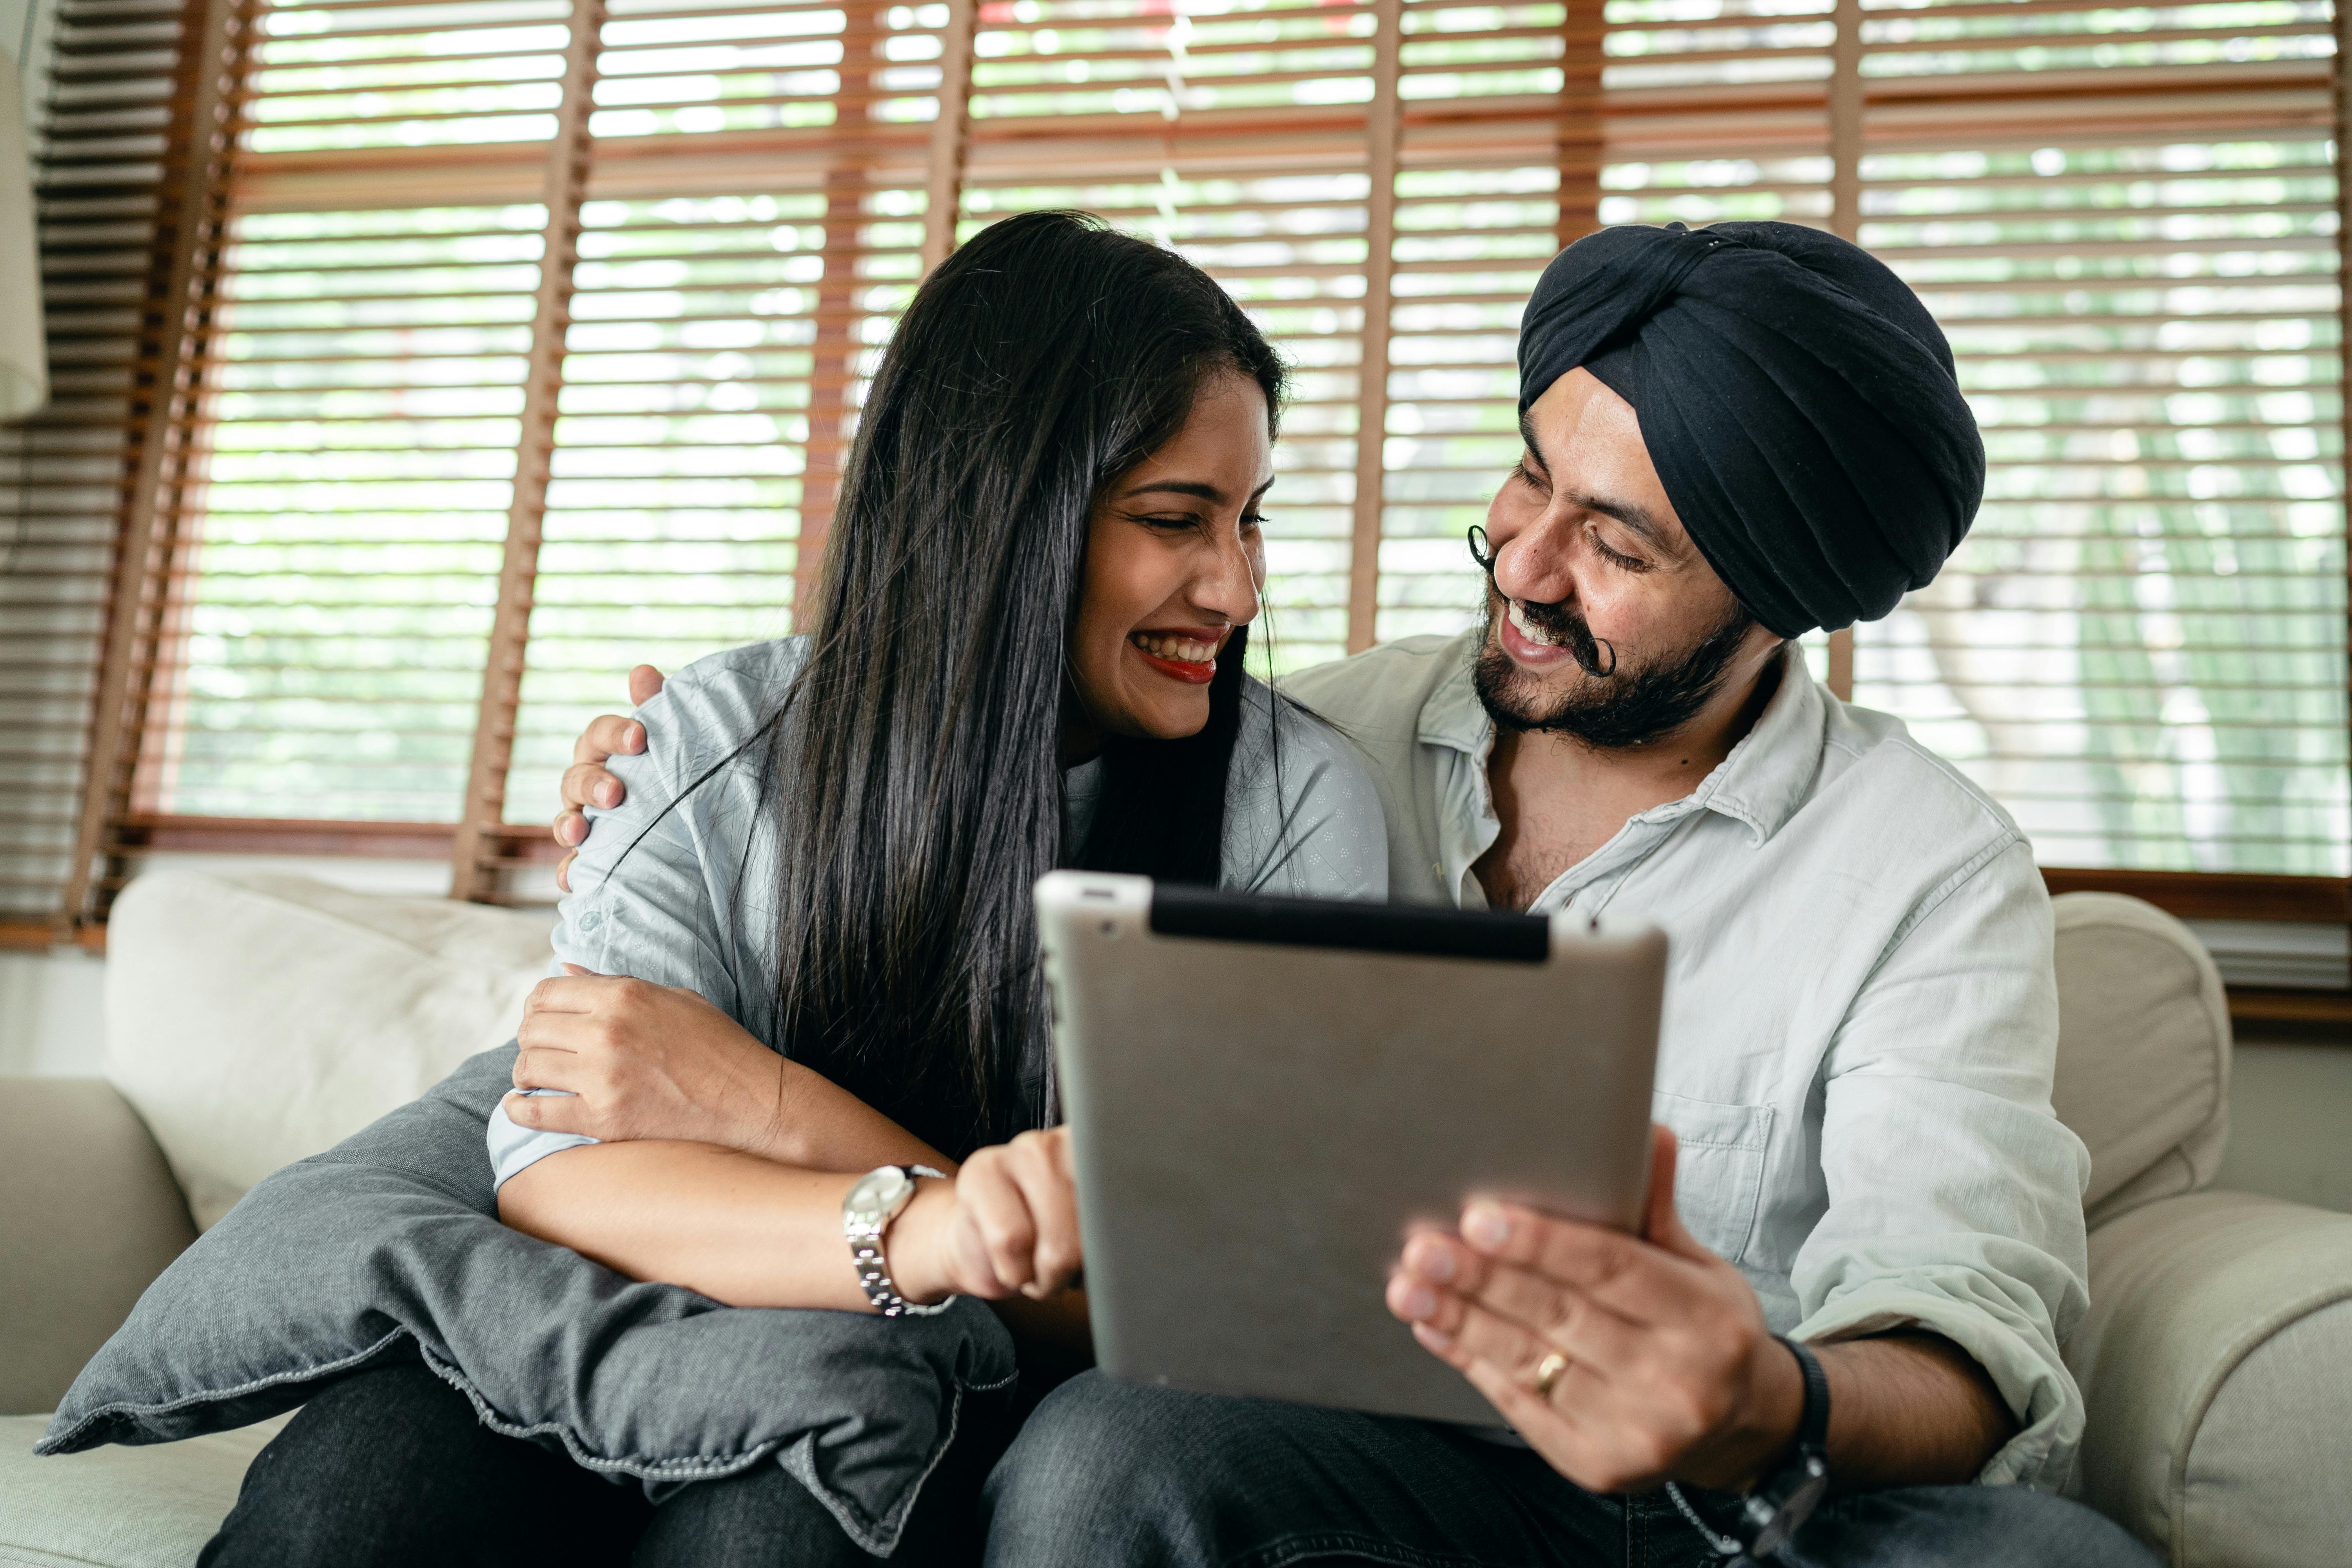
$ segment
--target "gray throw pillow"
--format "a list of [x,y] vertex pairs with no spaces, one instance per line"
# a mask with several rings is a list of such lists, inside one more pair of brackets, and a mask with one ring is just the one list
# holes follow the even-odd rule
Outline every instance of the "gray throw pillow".
[[73,1384],[36,1451],[46,1454],[174,1440],[247,1425],[301,1405],[320,1384],[392,1357],[415,1356],[469,1397],[485,1426],[557,1447],[611,1479],[637,1482],[656,1503],[685,1485],[775,1461],[808,1486],[862,1548],[889,1553],[926,1476],[954,1436],[966,1394],[1010,1386],[1015,1374],[1012,1342],[990,1310],[968,1300],[939,1316],[890,1319],[845,1311],[731,1309],[679,1287],[637,1282],[500,1224],[484,1134],[488,1114],[510,1082],[512,1046],[470,1058],[428,1093],[327,1152],[268,1176],[156,1280]]

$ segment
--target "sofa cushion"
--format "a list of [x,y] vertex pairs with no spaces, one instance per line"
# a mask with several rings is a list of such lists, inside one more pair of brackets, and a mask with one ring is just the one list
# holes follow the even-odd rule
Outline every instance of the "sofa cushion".
[[66,1568],[186,1568],[234,1505],[245,1469],[290,1415],[162,1447],[110,1447],[63,1458],[35,1458],[30,1449],[49,1418],[46,1415],[0,1417],[0,1564]]
[[143,1289],[194,1238],[187,1213],[161,1153],[129,1106],[109,1084],[96,1079],[0,1079],[0,1415],[50,1409],[60,1400],[78,1371],[123,1319]]
[[2072,1490],[2156,1546],[2168,1563],[2232,1568],[2305,1568],[2352,1562],[2352,1443],[2345,1439],[2345,1411],[2352,1406],[2352,1216],[2242,1193],[2210,1191],[2150,1203],[2090,1235],[2091,1306],[2065,1349],[2084,1396],[2089,1435]]
[[549,967],[551,917],[447,900],[364,895],[294,876],[260,875],[237,878],[170,868],[135,878],[110,913],[105,996],[107,1075],[144,1119],[168,1159],[199,1230],[212,1226],[264,1174],[328,1148],[423,1092],[468,1057],[510,1039],[527,993]]
[[2211,959],[2183,922],[2141,900],[2111,893],[2075,892],[2053,900],[2061,1025],[2053,1100],[2059,1118],[2084,1140],[2094,1164],[2084,1208],[2093,1227],[2143,1204],[2204,1186],[2219,1168],[2228,1137],[2228,1079],[2231,1036],[2222,984]]

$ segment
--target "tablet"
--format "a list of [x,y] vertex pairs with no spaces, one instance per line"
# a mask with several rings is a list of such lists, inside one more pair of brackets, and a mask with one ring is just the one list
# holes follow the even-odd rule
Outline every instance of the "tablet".
[[1405,1237],[1420,1223],[1452,1228],[1466,1198],[1482,1193],[1623,1229],[1638,1224],[1646,1184],[1651,1095],[1666,948],[1662,932],[1576,918],[1235,895],[1095,872],[1054,872],[1037,884],[1036,900],[1064,1112],[1072,1131],[1093,1339],[1101,1368],[1130,1382],[1492,1426],[1501,1418],[1465,1379],[1423,1349],[1383,1304],[1387,1279]]

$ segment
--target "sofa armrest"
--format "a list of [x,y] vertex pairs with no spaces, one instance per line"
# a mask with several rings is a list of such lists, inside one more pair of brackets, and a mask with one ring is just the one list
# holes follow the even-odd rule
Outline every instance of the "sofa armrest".
[[142,1292],[195,1237],[186,1205],[147,1128],[111,1086],[100,1079],[0,1077],[0,1415],[50,1411],[88,1359],[122,1322]]
[[2352,1216],[2242,1193],[2210,1192],[2161,1200],[2116,1218],[2090,1235],[2091,1308],[2066,1349],[2087,1405],[2086,1437],[2074,1487],[2082,1499],[2136,1531],[2179,1568],[2302,1568],[2352,1559],[2352,1443],[2345,1440],[2345,1412],[2352,1407]]

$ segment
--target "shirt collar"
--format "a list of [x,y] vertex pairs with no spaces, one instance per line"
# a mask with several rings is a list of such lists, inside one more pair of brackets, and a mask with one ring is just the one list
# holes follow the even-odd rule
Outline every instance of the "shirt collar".
[[[1780,684],[1752,729],[1689,795],[1641,815],[1662,820],[1706,808],[1743,823],[1759,844],[1778,831],[1807,798],[1818,775],[1826,720],[1825,701],[1807,666],[1801,648],[1792,642],[1784,648]],[[1421,712],[1418,733],[1421,742],[1462,752],[1484,769],[1494,729],[1477,697],[1472,674],[1480,646],[1474,634],[1465,639],[1454,669],[1433,689]]]
[[1493,726],[1476,695],[1473,672],[1484,640],[1475,626],[1456,640],[1453,669],[1435,687],[1425,700],[1420,715],[1418,737],[1422,743],[1444,746],[1475,756],[1485,755]]

